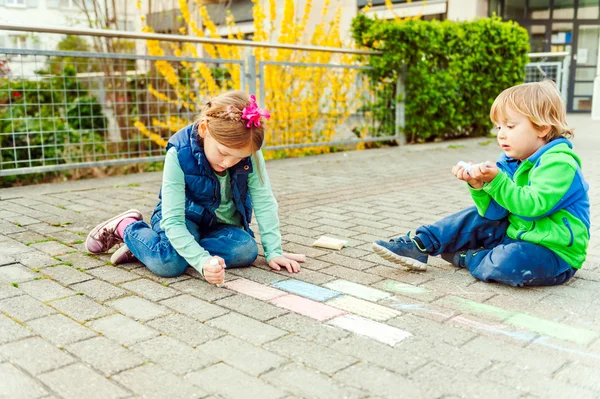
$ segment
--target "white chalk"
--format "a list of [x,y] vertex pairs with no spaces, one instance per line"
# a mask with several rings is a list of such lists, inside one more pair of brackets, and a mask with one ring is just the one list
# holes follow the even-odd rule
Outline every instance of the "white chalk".
[[[215,258],[212,258],[210,261],[210,265],[213,266],[217,266],[219,265],[219,261]],[[218,287],[221,288],[222,284],[214,284]]]
[[348,245],[348,242],[340,239],[323,236],[316,241],[312,244],[312,246],[332,249],[339,250]]

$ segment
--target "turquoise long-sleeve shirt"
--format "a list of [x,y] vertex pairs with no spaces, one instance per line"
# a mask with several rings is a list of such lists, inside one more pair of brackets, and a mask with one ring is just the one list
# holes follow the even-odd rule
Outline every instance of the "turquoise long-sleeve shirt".
[[[164,164],[162,188],[162,215],[161,226],[174,249],[194,268],[201,273],[204,263],[212,256],[194,238],[187,228],[185,221],[185,184],[184,173],[180,166],[176,148],[172,147],[168,150]],[[262,243],[267,261],[282,254],[277,202],[273,195],[262,152],[258,151],[252,161],[254,172],[248,175],[248,187],[259,228]],[[217,176],[221,185],[221,202],[219,207],[216,211],[216,215],[219,222],[241,226],[239,222],[241,215],[235,209],[229,184],[229,175],[224,176]]]

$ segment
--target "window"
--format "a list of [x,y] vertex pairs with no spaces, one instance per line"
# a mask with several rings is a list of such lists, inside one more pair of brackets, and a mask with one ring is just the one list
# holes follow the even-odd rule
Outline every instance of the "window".
[[7,6],[17,6],[24,7],[25,5],[25,0],[7,0],[6,3]]
[[9,34],[8,37],[8,43],[10,48],[17,49],[26,49],[28,48],[27,41],[27,36],[25,35],[13,35]]

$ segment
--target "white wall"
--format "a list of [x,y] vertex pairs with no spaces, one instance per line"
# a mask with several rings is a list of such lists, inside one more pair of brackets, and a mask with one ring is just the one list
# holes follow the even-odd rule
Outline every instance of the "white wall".
[[472,20],[476,18],[487,17],[488,15],[488,4],[487,0],[448,0],[448,10],[447,19],[452,20],[463,21]]

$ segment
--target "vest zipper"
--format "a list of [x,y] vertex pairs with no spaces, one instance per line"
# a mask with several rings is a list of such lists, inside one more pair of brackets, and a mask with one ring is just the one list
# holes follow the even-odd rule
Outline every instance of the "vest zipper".
[[570,243],[569,241],[568,247],[570,247],[573,245],[574,241],[574,234],[571,227],[569,222],[567,218],[566,217],[562,217],[564,218],[562,219],[568,230],[570,234]]

